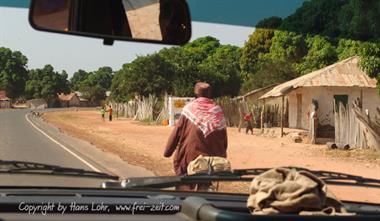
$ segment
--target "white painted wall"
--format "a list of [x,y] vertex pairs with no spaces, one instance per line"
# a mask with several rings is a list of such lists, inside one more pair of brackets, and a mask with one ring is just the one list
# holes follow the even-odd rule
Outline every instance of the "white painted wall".
[[376,107],[380,108],[380,97],[376,89],[365,88],[351,87],[311,87],[307,88],[301,88],[293,91],[288,95],[289,105],[289,128],[297,128],[297,98],[296,94],[302,94],[302,112],[301,114],[302,118],[301,129],[309,130],[309,122],[307,117],[307,113],[311,110],[311,103],[312,99],[316,99],[319,104],[318,117],[319,115],[319,122],[323,125],[329,124],[334,126],[334,114],[333,110],[334,100],[334,95],[348,95],[348,103],[351,105],[356,98],[360,98],[361,90],[363,91],[363,110],[368,109],[373,116],[376,110]]

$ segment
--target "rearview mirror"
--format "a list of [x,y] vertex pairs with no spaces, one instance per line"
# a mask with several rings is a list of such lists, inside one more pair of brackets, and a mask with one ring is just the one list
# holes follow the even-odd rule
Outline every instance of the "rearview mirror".
[[167,44],[182,45],[188,42],[191,36],[191,22],[189,10],[186,0],[32,0],[31,3],[29,17],[30,24],[37,30],[101,38],[105,39],[105,43],[112,44],[113,40],[121,40],[160,43]]

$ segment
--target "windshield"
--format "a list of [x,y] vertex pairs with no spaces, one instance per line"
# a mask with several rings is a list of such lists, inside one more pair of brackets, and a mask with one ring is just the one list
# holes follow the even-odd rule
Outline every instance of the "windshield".
[[[104,173],[122,178],[162,176],[184,176],[201,171],[264,168],[295,167],[336,172],[380,180],[380,19],[380,2],[355,0],[300,0],[292,1],[272,0],[260,1],[226,0],[188,0],[192,21],[192,40],[183,46],[175,46],[141,43],[115,42],[114,46],[106,46],[98,39],[41,32],[32,29],[28,22],[28,1],[6,1],[0,1],[0,160],[30,162]],[[52,168],[38,168],[39,174],[30,174],[34,169],[22,167],[22,174],[10,173],[8,169],[0,170],[0,186],[89,187],[99,188],[109,177],[89,177],[78,171],[69,179],[50,175]],[[338,199],[380,203],[380,188],[328,185]],[[248,194],[250,182],[213,182],[204,189],[235,194]],[[158,1],[148,1],[147,5],[131,7],[130,1],[123,1],[128,16],[140,14],[158,17]],[[146,33],[145,25],[137,23],[131,29],[133,35],[161,38],[160,28],[156,20],[154,33]],[[171,191],[194,191],[194,183],[167,188]],[[53,174],[66,176],[68,170],[54,169]]]

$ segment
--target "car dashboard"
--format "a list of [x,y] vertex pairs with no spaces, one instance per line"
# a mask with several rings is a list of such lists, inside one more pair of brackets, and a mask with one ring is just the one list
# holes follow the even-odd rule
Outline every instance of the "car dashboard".
[[271,220],[340,220],[344,221],[349,220],[380,220],[380,204],[375,204],[348,202],[343,202],[348,212],[355,213],[355,216],[311,216],[283,215],[269,216],[251,215],[246,207],[247,195],[242,195],[218,193],[210,193],[178,192],[150,190],[118,190],[88,189],[40,188],[36,189],[30,188],[21,188],[13,189],[9,188],[0,190],[0,220],[114,220],[175,220],[179,221],[202,220],[256,220],[260,221]]

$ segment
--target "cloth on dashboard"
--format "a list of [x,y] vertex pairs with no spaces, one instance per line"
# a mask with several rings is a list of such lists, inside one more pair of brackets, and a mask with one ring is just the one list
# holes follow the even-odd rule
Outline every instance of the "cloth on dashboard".
[[201,173],[206,173],[210,170],[213,172],[231,172],[231,165],[227,158],[220,157],[216,157],[210,156],[212,157],[200,155],[194,160],[190,162],[187,168],[187,174],[190,175]]
[[327,185],[321,180],[314,175],[306,171],[298,171],[294,169],[282,168],[276,168],[263,173],[256,177],[252,182],[250,188],[250,195],[247,202],[247,206],[250,210],[252,214],[258,214],[265,215],[283,213],[294,213],[302,215],[351,215],[345,209],[340,201],[327,189]]

